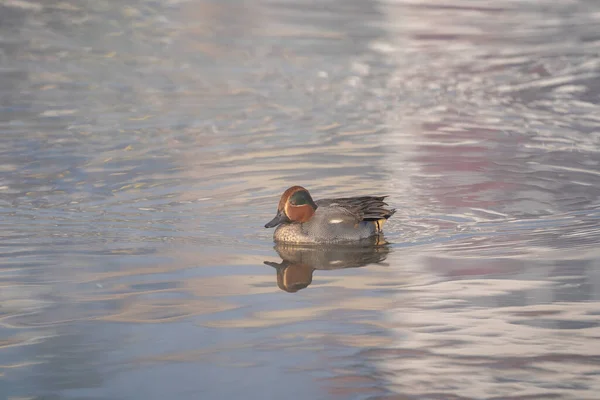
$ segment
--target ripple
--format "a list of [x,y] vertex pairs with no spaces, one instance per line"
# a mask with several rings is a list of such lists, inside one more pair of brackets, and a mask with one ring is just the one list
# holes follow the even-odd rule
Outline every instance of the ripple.
[[[0,380],[11,398],[83,396],[106,398],[117,392],[126,398],[255,397],[267,387],[272,397],[332,398],[336,397],[419,398],[597,398],[600,366],[597,351],[599,206],[598,5],[582,0],[565,3],[435,1],[295,2],[130,2],[114,8],[104,1],[86,4],[69,1],[35,6],[25,1],[0,1],[1,102],[0,207],[3,228],[0,255]],[[314,250],[273,247],[272,232],[262,227],[271,218],[283,189],[302,184],[317,198],[356,195],[386,195],[398,211],[386,226],[386,247]]]

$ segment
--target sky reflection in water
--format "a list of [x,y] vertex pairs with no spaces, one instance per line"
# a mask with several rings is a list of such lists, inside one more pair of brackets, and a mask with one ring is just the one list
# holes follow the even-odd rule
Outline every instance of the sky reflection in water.
[[[118,7],[107,1],[46,2],[0,0],[0,105],[0,206],[2,233],[0,256],[0,398],[67,399],[155,399],[174,398],[463,399],[595,399],[600,388],[600,332],[599,201],[600,5],[593,1],[541,2],[328,1],[124,2]],[[352,249],[275,246],[264,222],[272,217],[282,190],[296,183],[307,187],[315,198],[386,194],[398,213],[385,224],[385,246]]]

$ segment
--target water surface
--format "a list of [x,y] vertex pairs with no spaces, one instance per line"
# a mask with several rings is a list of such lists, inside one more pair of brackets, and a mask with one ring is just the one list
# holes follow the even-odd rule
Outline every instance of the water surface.
[[[400,399],[595,399],[600,388],[600,155],[600,5],[593,1],[397,1],[126,1],[43,2],[0,0],[0,227],[0,399],[227,399],[231,398]],[[294,183],[308,187],[314,197],[387,194],[397,213],[385,226],[387,245],[378,248],[314,249],[273,246],[272,232],[262,226],[273,217],[280,194]]]

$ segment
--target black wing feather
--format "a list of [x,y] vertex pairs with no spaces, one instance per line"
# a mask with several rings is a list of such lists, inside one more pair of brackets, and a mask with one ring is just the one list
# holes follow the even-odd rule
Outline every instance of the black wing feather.
[[331,206],[336,204],[344,208],[356,216],[357,220],[362,221],[376,221],[382,219],[389,219],[396,211],[396,209],[385,208],[389,205],[384,200],[387,196],[359,196],[357,197],[338,198],[326,199],[321,199],[316,201],[317,206]]

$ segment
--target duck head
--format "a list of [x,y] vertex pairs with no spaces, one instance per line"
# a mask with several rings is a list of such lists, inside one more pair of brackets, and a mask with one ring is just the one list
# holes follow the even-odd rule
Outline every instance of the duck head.
[[314,214],[317,208],[317,207],[310,194],[306,189],[300,186],[292,186],[285,191],[282,195],[279,202],[276,216],[272,220],[265,224],[265,228],[271,228],[284,223],[300,223],[307,222]]

